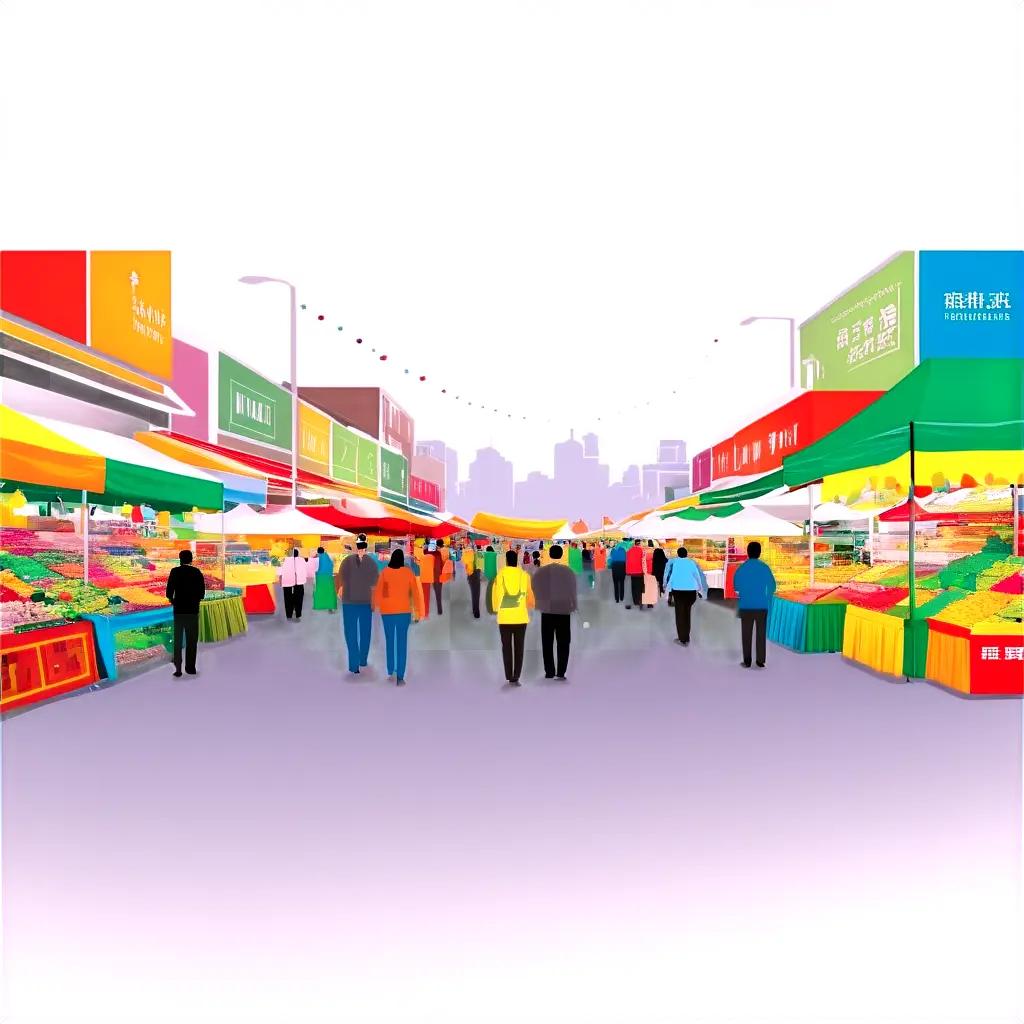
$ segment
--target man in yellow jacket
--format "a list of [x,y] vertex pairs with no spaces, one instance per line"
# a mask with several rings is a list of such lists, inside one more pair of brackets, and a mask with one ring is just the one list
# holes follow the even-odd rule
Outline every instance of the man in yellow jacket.
[[526,633],[529,620],[529,611],[536,606],[529,575],[518,566],[518,555],[513,549],[505,553],[506,565],[498,574],[494,582],[493,603],[497,615],[506,679],[510,685],[519,686],[522,668]]

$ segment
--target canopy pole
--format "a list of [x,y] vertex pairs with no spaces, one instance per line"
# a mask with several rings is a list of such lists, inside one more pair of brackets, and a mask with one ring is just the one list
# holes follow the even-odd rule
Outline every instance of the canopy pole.
[[809,550],[809,586],[813,587],[815,578],[814,551],[814,486],[812,483],[808,488],[809,515],[808,522],[808,532],[809,536],[808,540]]
[[1019,529],[1018,506],[1018,485],[1014,482],[1011,487],[1012,514],[1013,532],[1013,545],[1012,550],[1014,555],[1019,554]]
[[868,547],[868,557],[869,565],[874,565],[874,531],[876,519],[875,514],[869,514],[868,519],[868,537],[867,541]]
[[81,529],[83,540],[83,582],[88,583],[89,577],[89,529],[90,521],[87,491],[82,490],[82,525]]
[[915,575],[916,506],[915,491],[915,428],[913,420],[909,424],[910,485],[910,494],[908,559],[909,593],[908,597],[909,615],[910,620],[914,618],[916,596]]

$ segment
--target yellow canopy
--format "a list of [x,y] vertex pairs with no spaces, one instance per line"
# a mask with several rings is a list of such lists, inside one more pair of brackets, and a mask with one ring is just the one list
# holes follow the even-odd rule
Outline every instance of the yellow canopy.
[[528,540],[533,539],[542,540],[549,539],[566,526],[567,520],[542,521],[511,518],[480,512],[472,518],[471,529],[475,532],[516,539]]
[[136,440],[178,461],[196,468],[224,472],[256,479],[266,479],[265,475],[250,467],[215,452],[210,452],[156,432],[142,431],[134,435]]
[[[1024,451],[966,451],[962,452],[918,452],[915,457],[915,479],[918,486],[941,487],[948,481],[953,486],[970,485],[968,477],[978,485],[1003,486],[1014,484],[1024,485]],[[910,477],[910,458],[908,453],[881,466],[854,470],[825,477],[822,486],[823,500],[838,498],[856,501],[868,493],[891,492],[898,495],[908,493]]]
[[677,510],[683,508],[700,506],[700,495],[691,495],[674,500],[659,507],[656,511],[661,512],[668,512]]
[[0,405],[0,475],[3,479],[49,487],[91,491],[101,493],[105,490],[106,476],[106,460],[102,455],[82,446],[6,406]]

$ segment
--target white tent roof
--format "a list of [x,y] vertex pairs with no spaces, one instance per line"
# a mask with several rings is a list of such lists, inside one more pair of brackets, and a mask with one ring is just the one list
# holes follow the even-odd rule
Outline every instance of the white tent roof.
[[[259,513],[249,505],[242,504],[223,515],[223,532],[228,535],[278,536],[286,537],[312,535],[329,536],[353,536],[347,531],[331,526],[303,513],[294,507],[288,507],[278,512]],[[195,515],[194,520],[195,529],[200,533],[221,534],[222,530],[221,515]]]
[[673,524],[662,536],[683,539],[708,539],[734,537],[798,537],[804,534],[803,529],[787,521],[752,507],[748,507],[727,518],[712,517],[702,521],[689,521],[684,519],[666,520],[665,525]]
[[811,501],[820,502],[820,485],[815,484],[791,492],[786,486],[744,503],[769,514],[795,523],[805,521],[808,517]]
[[816,523],[829,522],[866,522],[870,519],[876,517],[894,506],[884,506],[870,511],[853,509],[846,505],[836,502],[825,502],[815,508],[814,517]]

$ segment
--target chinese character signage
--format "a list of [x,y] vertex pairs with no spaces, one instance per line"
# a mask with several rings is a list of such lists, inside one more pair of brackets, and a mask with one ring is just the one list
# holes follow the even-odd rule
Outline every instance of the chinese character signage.
[[409,493],[410,503],[434,512],[440,508],[440,488],[438,484],[410,474],[409,481]]
[[970,636],[971,692],[990,694],[1024,694],[1024,632],[1015,635],[991,636]]
[[358,484],[358,446],[359,438],[353,431],[332,421],[332,456],[330,476],[337,481],[353,484]]
[[288,392],[221,352],[219,356],[218,405],[218,426],[220,431],[279,449],[292,450],[291,414],[291,397]]
[[50,331],[64,338],[86,345],[87,339],[86,267],[86,251],[2,251],[0,255],[0,311]]
[[377,490],[379,481],[378,462],[380,448],[376,441],[359,436],[357,440],[357,484],[362,487]]
[[699,453],[694,457],[691,467],[691,492],[695,494],[711,485],[712,479],[712,449],[709,448]]
[[299,457],[306,469],[324,476],[328,475],[330,459],[331,422],[327,417],[304,404],[300,403],[299,410],[299,434],[300,438]]
[[408,463],[403,455],[382,447],[380,451],[380,492],[382,496],[399,499],[404,502],[409,498],[409,482]]
[[1024,251],[921,251],[920,256],[920,358],[963,357],[1024,358]]
[[167,380],[171,380],[173,369],[173,343],[171,335],[171,254],[167,251],[93,251],[89,253],[90,341],[92,348],[144,373]]
[[905,376],[915,365],[914,326],[914,252],[905,252],[898,255],[800,327],[801,383],[815,390],[887,390]]

